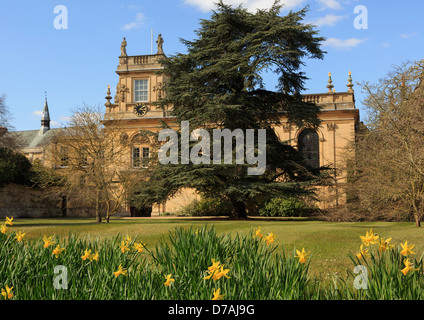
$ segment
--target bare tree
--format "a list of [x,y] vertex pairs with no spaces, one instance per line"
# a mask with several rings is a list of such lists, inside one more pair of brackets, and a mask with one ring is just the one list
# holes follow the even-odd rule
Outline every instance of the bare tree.
[[130,171],[129,149],[127,141],[122,138],[123,130],[121,126],[122,122],[117,116],[108,114],[108,119],[104,119],[104,113],[100,108],[87,106],[83,106],[74,110],[68,126],[64,128],[57,134],[55,143],[52,151],[55,155],[56,166],[61,168],[60,172],[66,176],[66,188],[81,200],[88,201],[95,209],[97,223],[102,221],[102,211],[105,211],[105,218],[108,223],[110,218],[123,207],[128,197],[128,191],[132,186],[134,172]]
[[14,128],[11,122],[12,116],[6,104],[6,96],[2,95],[0,98],[0,147],[4,147],[9,149],[16,150],[22,146],[19,140],[17,135],[13,132]]
[[359,136],[356,146],[356,157],[353,163],[352,185],[350,191],[352,203],[360,210],[364,212],[383,211],[388,209],[412,216],[419,228],[424,214],[424,90],[423,85],[424,61],[408,63],[396,68],[383,79],[374,85],[363,82],[362,86],[367,96],[363,104],[367,107],[369,116],[367,124],[368,129]]

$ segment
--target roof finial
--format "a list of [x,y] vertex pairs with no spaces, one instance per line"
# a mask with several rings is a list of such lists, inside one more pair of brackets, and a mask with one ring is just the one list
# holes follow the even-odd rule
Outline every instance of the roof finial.
[[351,74],[352,75],[351,71],[349,71],[349,75],[347,87],[349,88],[347,92],[350,93],[354,93],[353,87],[354,85],[352,82],[352,78]]
[[329,89],[328,93],[333,93],[332,89],[334,88],[334,85],[332,85],[332,76],[330,71],[328,75],[329,77],[327,88]]

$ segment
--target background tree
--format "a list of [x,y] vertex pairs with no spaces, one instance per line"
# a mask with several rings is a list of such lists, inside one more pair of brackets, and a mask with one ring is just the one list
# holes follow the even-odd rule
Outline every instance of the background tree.
[[125,139],[120,138],[123,132],[121,119],[113,114],[109,114],[107,119],[104,118],[104,112],[98,107],[83,106],[74,110],[68,125],[56,136],[55,151],[56,164],[62,167],[60,172],[66,177],[65,188],[80,202],[87,201],[96,208],[96,222],[101,222],[103,210],[108,223],[110,216],[117,212],[127,201],[127,192],[133,180],[129,168],[129,148]]
[[0,98],[0,147],[8,148],[17,151],[22,145],[19,140],[15,133],[13,132],[14,128],[11,122],[12,116],[7,106],[6,101],[6,96],[2,95]]
[[352,182],[349,191],[351,207],[364,215],[380,218],[386,213],[407,218],[413,217],[417,226],[420,226],[424,211],[424,94],[423,90],[424,60],[416,62],[410,62],[398,67],[377,83],[372,85],[367,82],[362,84],[363,89],[367,96],[364,102],[368,112],[367,127],[359,136],[356,145],[356,157],[352,164]]
[[[317,177],[318,171],[308,167],[296,150],[279,140],[273,128],[281,124],[282,117],[286,117],[289,122],[299,127],[317,127],[319,107],[302,101],[300,93],[304,88],[305,75],[300,71],[304,58],[324,58],[320,47],[322,39],[312,25],[302,24],[306,9],[280,17],[281,6],[277,2],[268,10],[262,10],[252,13],[241,7],[234,8],[220,2],[209,20],[201,20],[200,28],[196,32],[198,38],[192,41],[182,40],[187,48],[187,54],[179,54],[163,60],[164,68],[163,73],[170,77],[166,87],[166,96],[161,102],[161,106],[173,105],[173,112],[177,122],[189,121],[191,130],[202,128],[210,131],[215,128],[240,129],[244,132],[248,129],[267,129],[267,170],[262,176],[247,175],[248,165],[236,164],[228,165],[196,164],[178,165],[156,165],[148,182],[141,188],[138,200],[140,207],[144,202],[161,201],[174,195],[182,188],[192,188],[204,195],[218,195],[229,200],[233,206],[233,217],[244,218],[247,214],[246,205],[249,200],[264,196],[306,192],[305,185]],[[276,91],[266,89],[262,77],[264,72],[274,72],[279,76]]]

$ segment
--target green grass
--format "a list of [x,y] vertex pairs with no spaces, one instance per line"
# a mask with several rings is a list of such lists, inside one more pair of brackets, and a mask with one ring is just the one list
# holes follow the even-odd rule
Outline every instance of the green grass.
[[304,248],[312,253],[312,259],[309,272],[311,276],[325,280],[331,280],[334,274],[345,276],[348,269],[353,269],[353,265],[348,256],[349,252],[356,254],[361,243],[359,235],[364,235],[370,228],[384,238],[393,238],[392,243],[396,245],[407,241],[416,245],[414,249],[418,257],[424,252],[424,233],[423,229],[415,227],[414,223],[390,223],[386,222],[366,223],[332,223],[315,221],[297,220],[288,221],[259,219],[255,220],[235,221],[219,219],[173,218],[150,219],[112,218],[109,224],[104,223],[96,224],[93,219],[15,219],[14,224],[9,230],[16,231],[22,230],[27,233],[25,239],[34,240],[40,239],[44,235],[56,235],[65,239],[70,233],[76,233],[80,238],[99,239],[106,239],[119,235],[135,237],[147,244],[152,248],[165,236],[177,227],[190,228],[197,228],[206,225],[213,226],[218,234],[230,233],[246,234],[260,226],[263,233],[273,232],[276,236],[277,252],[284,251],[291,254],[294,248],[300,249]]

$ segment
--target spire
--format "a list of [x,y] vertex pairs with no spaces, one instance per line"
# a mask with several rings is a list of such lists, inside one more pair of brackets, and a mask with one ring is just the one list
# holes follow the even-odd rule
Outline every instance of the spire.
[[50,130],[50,118],[48,106],[47,97],[47,93],[45,93],[45,102],[43,110],[43,112],[41,120],[41,129],[40,129],[43,134]]
[[331,71],[328,76],[329,76],[329,78],[327,88],[329,89],[328,93],[334,93],[332,89],[334,88],[334,85],[332,85],[332,81],[333,83],[331,73]]
[[349,88],[347,92],[350,93],[354,93],[353,87],[354,85],[352,82],[351,70],[350,72],[349,70],[349,75],[347,87]]

